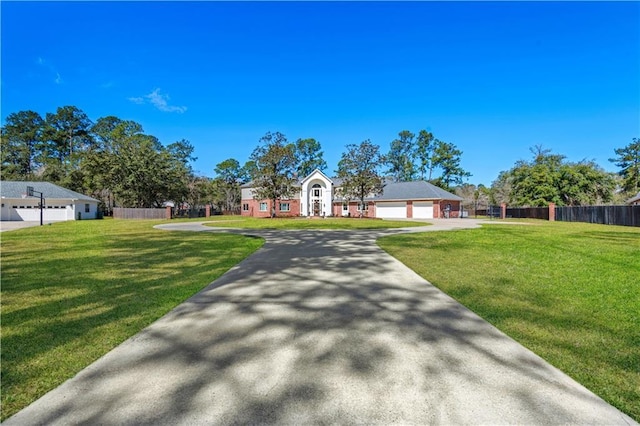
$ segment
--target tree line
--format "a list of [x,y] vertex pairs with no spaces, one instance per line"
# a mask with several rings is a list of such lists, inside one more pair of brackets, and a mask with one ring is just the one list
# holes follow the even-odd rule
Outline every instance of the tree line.
[[509,170],[501,171],[490,187],[468,184],[459,186],[455,192],[465,199],[465,206],[472,209],[505,203],[509,205],[525,207],[546,206],[552,202],[559,206],[572,206],[614,204],[622,204],[640,191],[640,139],[634,137],[629,144],[623,147],[614,149],[615,157],[608,159],[620,169],[617,173],[608,172],[591,160],[584,160],[576,162],[567,161],[566,157],[539,146],[535,146],[530,149],[533,157],[530,161],[520,160]]
[[184,139],[165,146],[154,136],[146,134],[139,123],[112,116],[101,117],[93,123],[82,110],[74,106],[58,107],[55,113],[47,113],[44,118],[34,111],[23,111],[9,114],[1,129],[0,152],[2,180],[24,180],[47,181],[99,199],[107,211],[116,204],[123,207],[159,207],[166,200],[183,201],[189,198],[191,188],[195,179],[189,163],[194,160],[193,153],[194,149],[190,142]]
[[[196,160],[192,143],[183,139],[165,146],[154,136],[146,134],[139,123],[114,116],[101,117],[94,122],[76,106],[63,106],[43,117],[33,110],[10,113],[0,131],[0,171],[3,180],[46,180],[99,199],[107,213],[113,206],[132,207],[158,207],[167,201],[195,207],[209,204],[222,211],[238,211],[241,199],[241,186],[251,180],[255,198],[275,200],[292,196],[297,190],[297,182],[317,168],[326,173],[327,166],[320,142],[313,138],[299,139],[291,143],[281,132],[268,132],[258,140],[258,144],[244,164],[233,158],[223,160],[214,167],[215,178],[198,176],[189,164]],[[342,197],[363,202],[368,195],[381,192],[385,181],[426,180],[446,190],[454,191],[465,199],[466,207],[502,203],[520,206],[539,206],[554,202],[558,205],[578,205],[612,203],[640,191],[640,141],[636,137],[629,145],[615,150],[616,157],[609,160],[621,168],[619,173],[608,173],[592,161],[567,162],[565,157],[539,147],[532,148],[533,160],[517,162],[510,170],[501,172],[490,187],[464,183],[472,175],[461,167],[462,153],[455,144],[438,139],[431,132],[402,130],[390,143],[386,153],[368,139],[360,143],[346,145],[334,174],[342,180]]]

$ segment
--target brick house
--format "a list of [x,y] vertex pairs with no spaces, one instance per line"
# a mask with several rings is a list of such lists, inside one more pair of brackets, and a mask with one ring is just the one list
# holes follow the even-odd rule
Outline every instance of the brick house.
[[[279,216],[302,216],[306,217],[343,216],[357,217],[361,215],[374,218],[425,218],[460,217],[460,205],[462,198],[425,181],[401,182],[390,182],[385,184],[382,195],[366,197],[364,205],[360,205],[359,201],[344,199],[339,195],[342,181],[336,178],[331,179],[318,169],[298,182],[299,191],[291,198],[276,200],[275,213]],[[242,186],[241,214],[245,216],[260,217],[269,217],[274,207],[271,200],[255,200],[251,181]]]

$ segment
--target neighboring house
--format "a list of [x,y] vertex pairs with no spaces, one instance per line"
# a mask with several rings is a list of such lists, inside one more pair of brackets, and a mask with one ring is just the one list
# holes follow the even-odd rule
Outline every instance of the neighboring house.
[[625,202],[630,205],[640,205],[640,192],[634,196]]
[[[359,200],[345,199],[340,196],[342,181],[336,178],[331,179],[319,170],[316,170],[298,182],[299,191],[291,198],[277,200],[276,212],[277,216],[308,216],[312,217],[337,216],[361,216],[380,218],[425,218],[460,217],[460,204],[462,198],[424,181],[388,183],[384,186],[382,195],[366,197],[364,205],[360,205]],[[272,210],[272,200],[255,200],[252,182],[242,186],[242,216],[268,217]]]
[[[1,221],[40,221],[40,196],[39,192],[43,192],[44,202],[43,221],[61,221],[87,219],[96,219],[98,214],[98,200],[47,182],[13,181],[0,181],[0,188],[1,205],[0,214]],[[37,192],[31,197],[27,196],[27,186],[31,186]]]

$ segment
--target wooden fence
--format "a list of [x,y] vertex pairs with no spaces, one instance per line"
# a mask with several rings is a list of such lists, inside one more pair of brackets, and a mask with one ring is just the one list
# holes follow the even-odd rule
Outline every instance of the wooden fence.
[[[640,205],[633,206],[629,205],[608,205],[604,206],[582,206],[560,207],[556,206],[544,207],[514,208],[506,208],[506,218],[529,218],[573,222],[581,222],[625,226],[636,226],[640,227]],[[554,219],[550,217],[550,213],[554,213]]]
[[167,219],[171,218],[170,213],[171,212],[167,213],[167,208],[123,208],[113,207],[113,219]]
[[538,219],[549,220],[549,207],[530,207],[526,208],[506,208],[506,218],[533,218]]
[[616,206],[589,206],[555,207],[555,217],[557,221],[584,222],[613,225],[630,226],[640,227],[640,205],[618,205]]

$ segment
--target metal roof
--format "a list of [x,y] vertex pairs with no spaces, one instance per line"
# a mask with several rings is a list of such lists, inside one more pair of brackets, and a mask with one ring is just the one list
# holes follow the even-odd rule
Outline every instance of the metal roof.
[[98,200],[68,189],[59,186],[49,182],[19,181],[0,181],[0,196],[3,198],[22,198],[25,193],[26,195],[27,186],[33,187],[35,191],[42,192],[45,199],[74,199],[84,201],[90,201],[99,202]]

